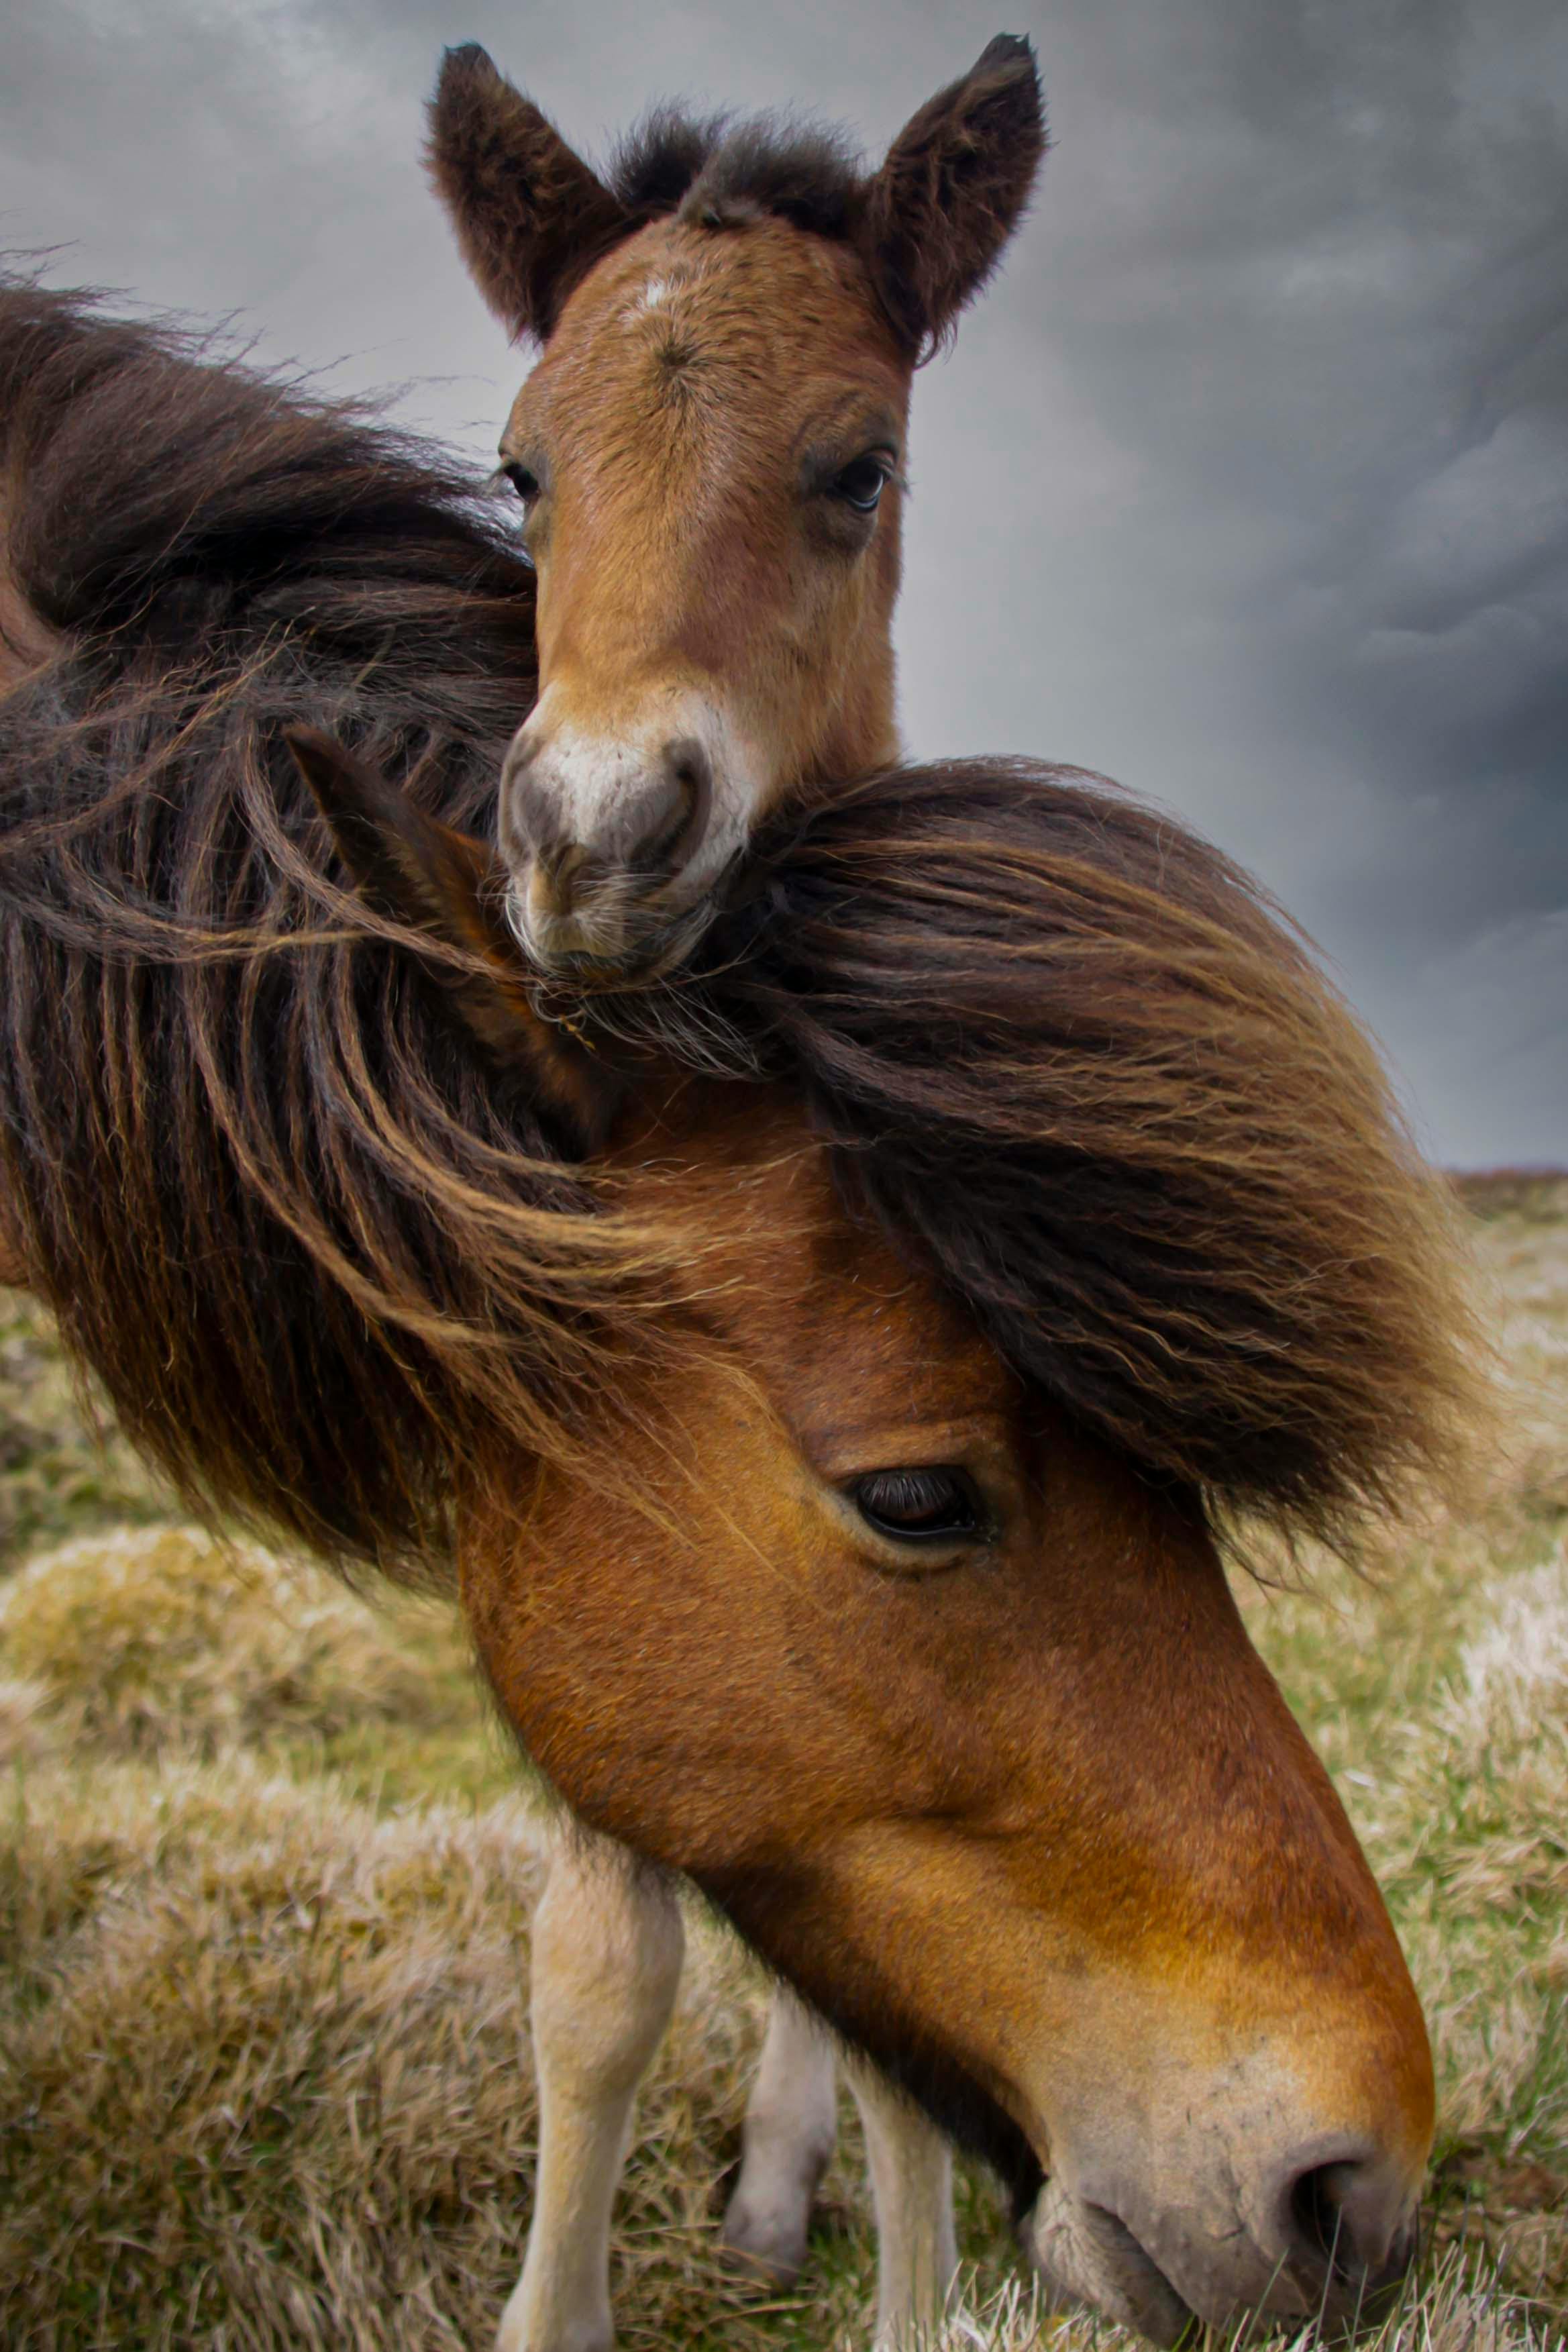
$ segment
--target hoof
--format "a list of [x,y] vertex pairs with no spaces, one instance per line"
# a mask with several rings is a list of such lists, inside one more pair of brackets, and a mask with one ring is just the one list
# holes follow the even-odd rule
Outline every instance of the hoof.
[[525,2310],[516,2294],[503,2315],[494,2339],[493,2352],[614,2352],[614,2331],[608,2315],[587,2314],[559,2316],[553,2322]]
[[720,2239],[721,2246],[738,2267],[753,2272],[761,2286],[793,2286],[805,2266],[810,2200],[795,2198],[787,2202],[757,2207],[738,2189],[727,2210]]

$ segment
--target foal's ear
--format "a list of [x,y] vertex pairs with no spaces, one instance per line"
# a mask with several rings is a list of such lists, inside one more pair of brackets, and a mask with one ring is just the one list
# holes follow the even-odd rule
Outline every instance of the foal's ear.
[[285,739],[363,897],[382,913],[463,953],[467,969],[439,968],[439,975],[463,1024],[509,1073],[526,1072],[553,1109],[570,1118],[579,1144],[590,1150],[603,1139],[619,1099],[619,1089],[595,1055],[536,1013],[528,992],[528,968],[504,916],[507,872],[488,845],[429,816],[377,770],[322,730],[293,726]]
[[430,110],[429,170],[455,229],[464,257],[486,302],[515,335],[548,336],[572,286],[634,225],[627,212],[531,101],[501,75],[482,46],[472,44],[447,49]]
[[928,355],[951,330],[960,310],[989,277],[1027,203],[1047,143],[1041,92],[1030,42],[1004,35],[993,39],[968,74],[936,95],[906,125],[866,189],[863,227],[868,259],[883,299],[904,341],[920,355]]

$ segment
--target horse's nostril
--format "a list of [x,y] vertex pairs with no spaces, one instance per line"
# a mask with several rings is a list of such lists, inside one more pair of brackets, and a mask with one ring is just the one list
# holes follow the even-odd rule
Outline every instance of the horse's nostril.
[[1344,2172],[1345,2167],[1316,2167],[1302,2175],[1294,2184],[1290,2196],[1291,2215],[1298,2242],[1312,2255],[1334,2267],[1345,2266],[1350,2249],[1340,2247],[1343,2218],[1340,2201],[1331,2187],[1330,2174]]
[[709,755],[696,738],[681,738],[666,743],[663,756],[666,777],[674,788],[680,806],[680,818],[662,848],[673,872],[690,861],[706,833],[711,814],[713,790],[713,772]]
[[1409,2186],[1402,2169],[1385,2158],[1335,2160],[1301,2170],[1287,2193],[1291,2234],[1298,2253],[1316,2274],[1353,2287],[1385,2281],[1402,2270],[1410,2253]]

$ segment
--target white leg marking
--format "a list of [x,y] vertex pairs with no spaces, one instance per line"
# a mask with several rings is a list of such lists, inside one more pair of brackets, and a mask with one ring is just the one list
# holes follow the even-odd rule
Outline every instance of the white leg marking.
[[782,1991],[774,1996],[758,2070],[744,2121],[742,2168],[723,2224],[723,2242],[781,2283],[792,2283],[804,2264],[812,2200],[836,2139],[835,2063],[830,2037],[804,2008]]
[[946,2310],[957,2264],[952,2197],[952,2165],[949,2146],[923,2115],[872,2069],[856,2065],[847,2070],[863,2127],[878,2228],[878,2308],[874,2352],[909,2352],[934,2336]]
[[539,2137],[535,2204],[523,2272],[500,2321],[495,2352],[608,2352],[614,2342],[607,2282],[612,2210],[630,2140],[635,2094],[668,2024],[679,1980],[685,1934],[670,1889],[637,1871],[627,1854],[606,1841],[566,1847],[556,1854],[533,1925],[530,2015],[538,2077]]

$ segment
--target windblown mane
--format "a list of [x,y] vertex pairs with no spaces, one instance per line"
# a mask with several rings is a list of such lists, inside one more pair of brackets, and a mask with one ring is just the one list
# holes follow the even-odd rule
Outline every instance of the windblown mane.
[[193,1501],[280,1524],[330,1558],[425,1574],[444,1554],[455,1462],[486,1432],[546,1451],[566,1444],[582,1395],[658,1336],[656,1322],[625,1305],[647,1276],[635,1237],[598,1217],[535,1106],[473,1060],[397,932],[327,879],[329,839],[281,738],[290,721],[329,726],[401,776],[431,752],[415,787],[456,824],[481,824],[505,746],[533,698],[533,582],[452,461],[357,411],[268,380],[180,335],[100,320],[92,304],[23,284],[0,292],[0,446],[10,583],[51,650],[0,702],[0,1142],[12,1242],[78,1358],[99,1373],[124,1425]]
[[[564,1134],[465,1045],[426,968],[433,951],[340,887],[325,831],[280,741],[286,723],[332,727],[453,823],[483,830],[501,751],[532,692],[531,588],[460,473],[354,412],[26,286],[0,295],[0,406],[11,583],[51,650],[0,702],[0,1138],[16,1251],[135,1437],[200,1501],[270,1519],[337,1559],[426,1570],[445,1553],[449,1502],[464,1464],[498,1449],[582,1458],[624,1370],[678,1344],[685,1246],[601,1211]],[[762,1075],[798,1087],[832,1154],[848,1201],[969,1301],[1014,1365],[1148,1474],[1284,1529],[1341,1540],[1445,1460],[1473,1385],[1445,1216],[1363,1034],[1274,908],[1214,850],[1092,777],[1019,761],[976,761],[879,776],[838,792],[761,845],[748,896],[659,1015],[661,1041],[742,1079]]]
[[1368,1517],[1399,1507],[1414,1486],[1450,1486],[1481,1412],[1480,1344],[1466,1310],[1450,1194],[1416,1151],[1369,1037],[1266,893],[1216,849],[1099,776],[1021,760],[987,760],[901,771],[848,786],[758,846],[766,895],[710,951],[725,969],[692,1051],[719,1018],[805,1091],[846,1195],[964,1297],[1006,1357],[1085,1426],[1157,1477],[1190,1490],[1225,1522],[1255,1513],[1284,1533],[1350,1547]]

